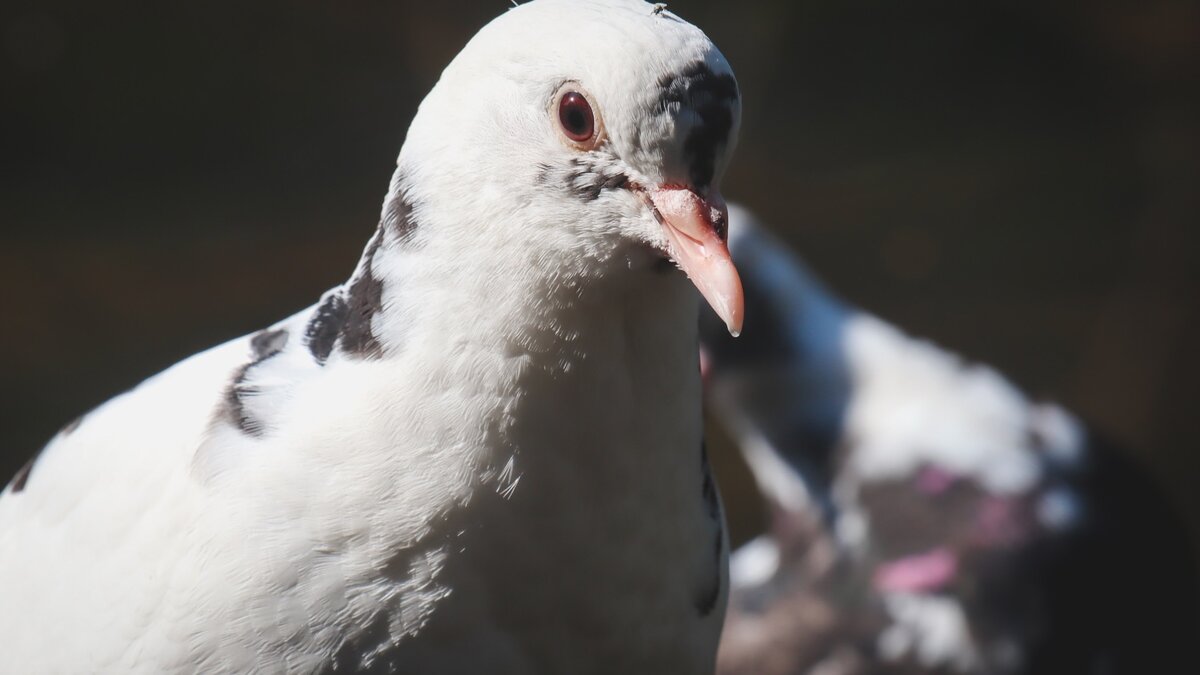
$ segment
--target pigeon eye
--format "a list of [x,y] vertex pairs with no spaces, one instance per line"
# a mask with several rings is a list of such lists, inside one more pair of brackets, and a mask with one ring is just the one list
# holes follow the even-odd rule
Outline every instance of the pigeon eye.
[[578,82],[567,82],[561,86],[552,100],[550,112],[552,118],[556,118],[559,129],[566,142],[575,149],[586,151],[596,148],[603,141],[603,123],[594,106],[593,99]]
[[573,142],[584,143],[590,140],[595,132],[595,118],[590,104],[584,95],[576,91],[567,91],[561,98],[559,104],[559,121],[564,132]]

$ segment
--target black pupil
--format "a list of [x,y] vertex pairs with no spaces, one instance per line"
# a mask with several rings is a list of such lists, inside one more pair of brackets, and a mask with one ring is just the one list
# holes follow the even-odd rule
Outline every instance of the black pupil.
[[560,121],[567,134],[577,141],[587,140],[592,134],[593,119],[590,106],[585,97],[577,92],[570,92],[564,95],[560,107]]

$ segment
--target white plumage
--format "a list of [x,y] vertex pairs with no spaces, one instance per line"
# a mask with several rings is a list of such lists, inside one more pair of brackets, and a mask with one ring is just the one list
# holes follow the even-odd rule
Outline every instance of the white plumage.
[[[740,291],[723,243],[723,205],[716,187],[736,136],[740,101],[728,64],[702,32],[660,8],[630,0],[537,0],[512,10],[483,29],[449,65],[411,123],[377,230],[350,280],[289,320],[192,357],[95,410],[53,440],[0,497],[0,672],[405,672],[420,673],[711,672],[726,592],[722,517],[702,451],[694,289],[666,257],[681,266],[735,329],[740,322]],[[594,134],[578,142],[580,118],[560,116],[563,90],[581,91],[595,110]]]

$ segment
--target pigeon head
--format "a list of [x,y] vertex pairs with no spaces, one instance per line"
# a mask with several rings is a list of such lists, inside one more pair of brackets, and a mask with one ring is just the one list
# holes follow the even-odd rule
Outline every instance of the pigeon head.
[[627,273],[630,269],[656,272],[667,257],[687,274],[732,333],[740,330],[742,319],[741,285],[725,244],[727,212],[718,185],[735,143],[740,117],[740,95],[731,68],[712,42],[698,29],[659,6],[632,0],[535,0],[513,8],[484,27],[451,62],[416,114],[400,156],[390,205],[400,192],[436,234],[460,247],[482,247],[493,256],[517,255],[542,267],[560,265],[557,275]]

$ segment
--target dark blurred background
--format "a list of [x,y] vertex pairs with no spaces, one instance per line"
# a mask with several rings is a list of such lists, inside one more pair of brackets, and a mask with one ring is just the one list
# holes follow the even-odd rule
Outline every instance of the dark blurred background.
[[[1191,345],[1200,328],[1200,3],[1173,0],[1062,2],[1053,1],[865,0],[730,2],[680,0],[670,7],[708,31],[736,68],[746,101],[742,141],[723,191],[772,222],[840,294],[920,335],[998,367],[1034,396],[1061,400],[1140,455],[1200,531],[1199,357]],[[43,0],[0,6],[0,279],[3,307],[0,335],[0,473],[7,477],[71,417],[190,353],[269,323],[315,301],[321,291],[347,277],[375,223],[397,151],[417,103],[464,41],[508,2],[152,2]],[[738,540],[757,527],[745,475],[726,448],[718,457]]]

